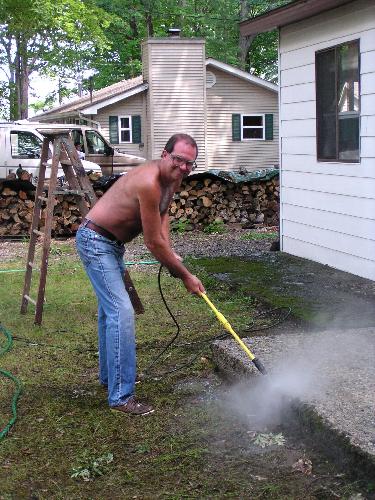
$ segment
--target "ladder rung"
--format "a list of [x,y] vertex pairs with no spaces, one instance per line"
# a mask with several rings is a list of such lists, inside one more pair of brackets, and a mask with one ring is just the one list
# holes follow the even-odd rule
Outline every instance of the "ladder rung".
[[29,267],[33,268],[34,270],[40,272],[40,269],[36,267],[34,263],[32,262],[28,262]]
[[33,233],[36,234],[40,236],[44,236],[44,233],[36,229],[35,230],[34,228]]
[[24,297],[25,299],[35,305],[36,305],[36,301],[27,295],[25,293]]
[[91,191],[85,190],[62,190],[60,191],[54,191],[53,194],[61,195],[70,194],[83,196]]
[[42,201],[46,201],[47,203],[48,199],[49,198],[42,196],[38,196],[38,199]]

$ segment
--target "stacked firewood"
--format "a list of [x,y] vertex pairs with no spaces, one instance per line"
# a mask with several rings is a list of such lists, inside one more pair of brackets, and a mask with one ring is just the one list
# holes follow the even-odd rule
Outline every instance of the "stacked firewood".
[[[216,178],[209,177],[196,179],[186,179],[183,183],[179,192],[175,195],[170,208],[170,215],[171,221],[186,220],[192,228],[201,228],[213,222],[252,224],[278,225],[279,197],[279,187],[277,177],[271,180],[237,184]],[[14,186],[5,188],[0,185],[0,236],[28,235],[31,225],[35,195],[35,190],[20,189]],[[52,228],[54,235],[68,236],[75,234],[81,221],[81,215],[78,208],[76,196],[69,194],[57,194]],[[46,216],[46,205],[44,201],[42,207],[41,221],[42,231]],[[97,181],[97,174],[92,174],[91,182]],[[103,190],[95,190],[98,197],[103,194]]]
[[221,221],[225,223],[264,223],[268,225],[277,225],[278,221],[279,197],[279,187],[277,179],[264,182],[245,183],[237,184],[216,178],[206,178],[202,179],[185,180],[180,192],[176,194],[175,198],[170,207],[170,213],[174,219],[185,219],[195,227],[209,224],[215,221]]
[[0,195],[0,236],[9,235],[27,234],[31,224],[34,205],[34,193],[21,190],[16,191],[8,187],[4,187]]
[[[27,235],[30,231],[35,201],[35,190],[30,191],[16,190],[5,186],[0,194],[0,236],[6,236]],[[78,228],[81,220],[81,215],[74,195],[59,195],[56,196],[56,203],[54,209],[54,217],[52,223],[52,228],[53,234],[66,236],[74,234]],[[46,203],[42,202],[41,225],[40,229],[42,232],[46,218]]]

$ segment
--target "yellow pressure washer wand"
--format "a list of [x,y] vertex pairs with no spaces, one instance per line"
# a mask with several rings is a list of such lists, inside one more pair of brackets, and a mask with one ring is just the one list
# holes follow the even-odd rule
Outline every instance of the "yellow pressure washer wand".
[[230,324],[222,313],[218,311],[211,301],[209,299],[205,293],[200,293],[200,295],[206,302],[215,314],[218,319],[223,326],[234,338],[245,352],[256,367],[264,376],[267,372],[264,366],[259,359],[257,359],[233,329]]

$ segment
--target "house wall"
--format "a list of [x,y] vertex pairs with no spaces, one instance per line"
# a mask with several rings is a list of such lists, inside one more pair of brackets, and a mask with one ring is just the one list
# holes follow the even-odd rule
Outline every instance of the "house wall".
[[[291,254],[311,259],[354,274],[375,280],[375,3],[371,0],[359,0],[323,14],[282,28],[280,34],[280,87],[281,189],[281,240],[282,250]],[[316,153],[315,52],[354,39],[360,39],[361,109],[360,148],[360,163],[318,162]]]
[[[144,109],[145,92],[143,92],[106,107],[99,110],[97,115],[95,115],[95,119],[100,123],[101,132],[108,141],[110,140],[109,131],[109,116],[124,116],[141,115],[141,135],[143,143],[144,144],[146,134],[146,119]],[[147,156],[147,150],[145,145],[128,143],[122,143],[118,144],[114,144],[121,152],[146,158]]]
[[[215,74],[216,83],[206,90],[207,96],[207,168],[219,168],[225,170],[237,170],[242,167],[250,171],[279,164],[278,135],[278,94],[274,92],[235,77],[208,65],[207,70]],[[233,113],[245,114],[272,113],[274,126],[273,133],[274,140],[258,140],[232,141],[232,117]]]
[[177,132],[187,133],[193,136],[197,143],[199,149],[198,166],[201,171],[206,169],[206,118],[205,114],[206,106],[205,83],[205,51],[204,40],[171,38],[163,39],[152,38],[144,42],[142,47],[144,80],[148,82],[149,88],[147,93],[146,110],[149,129],[147,133],[147,145],[149,156],[159,157],[169,137]]

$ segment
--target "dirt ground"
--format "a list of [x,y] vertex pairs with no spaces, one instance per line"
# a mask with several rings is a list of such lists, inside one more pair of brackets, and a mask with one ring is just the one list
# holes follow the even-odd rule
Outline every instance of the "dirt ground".
[[[232,225],[224,234],[207,234],[201,231],[197,231],[185,232],[184,234],[172,233],[171,236],[175,251],[184,257],[192,256],[199,257],[232,256],[242,256],[259,253],[269,249],[271,243],[274,238],[256,239],[253,240],[241,239],[251,231],[246,230],[242,230],[240,225]],[[0,239],[0,261],[5,262],[26,257],[28,240],[14,240]],[[149,257],[151,256],[143,242],[142,236],[140,236],[126,245],[126,259],[130,260]],[[71,247],[74,252],[75,238],[68,238],[66,239],[53,239],[52,247],[56,249]],[[265,233],[277,233],[277,227],[271,227],[255,231],[260,234]]]
[[[171,415],[166,416],[168,427],[165,431],[170,443],[169,455],[164,451],[160,454],[167,471],[161,493],[139,492],[130,479],[126,491],[130,498],[179,498],[173,490],[185,484],[191,493],[183,498],[306,499],[333,499],[338,498],[354,500],[375,498],[367,481],[359,482],[330,461],[315,448],[305,441],[303,436],[291,433],[289,428],[278,423],[267,427],[255,426],[250,416],[238,415],[227,402],[226,393],[233,389],[208,365],[199,377],[178,378],[170,389],[180,402]],[[184,257],[197,258],[198,267],[223,285],[222,293],[230,300],[243,295],[254,297],[260,314],[278,307],[286,311],[290,302],[298,313],[275,325],[271,331],[281,334],[294,328],[318,328],[323,323],[346,324],[351,321],[375,324],[375,283],[326,268],[294,259],[278,252],[269,252],[271,239],[243,239],[248,232],[233,227],[227,234],[209,235],[194,232],[172,235],[174,250]],[[0,241],[0,262],[11,268],[20,269],[19,259],[26,258],[27,242]],[[57,260],[63,255],[75,260],[74,239],[52,242],[50,260]],[[126,261],[147,260],[153,258],[139,238],[127,246]],[[148,449],[138,447],[122,453],[131,453],[147,466],[148,460],[158,459],[158,448],[151,444]],[[195,472],[187,468],[187,475],[177,473],[184,460],[175,462],[174,454],[183,447],[186,461],[191,460],[197,464]],[[24,484],[19,498],[45,498],[33,495],[29,485]],[[92,483],[92,489],[79,498],[104,498]],[[77,394],[76,399],[82,406],[87,395]],[[92,378],[86,382],[93,387],[96,382],[93,368]],[[135,266],[142,272],[148,272],[147,266]],[[0,500],[18,497],[3,496],[0,489]],[[149,479],[151,488],[154,481],[151,474]],[[200,363],[206,363],[204,353]],[[36,490],[43,491],[42,487],[35,485]],[[199,258],[208,259],[204,263]]]

